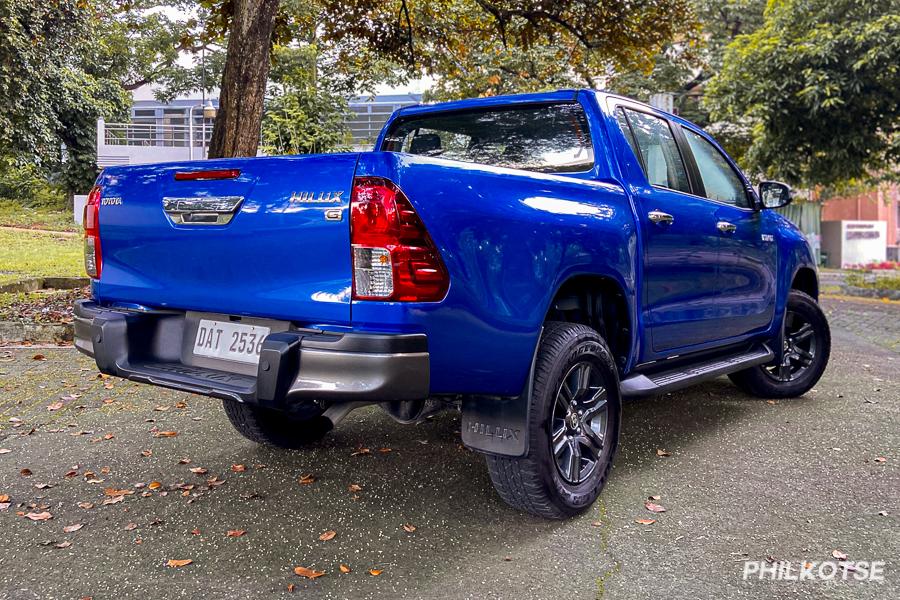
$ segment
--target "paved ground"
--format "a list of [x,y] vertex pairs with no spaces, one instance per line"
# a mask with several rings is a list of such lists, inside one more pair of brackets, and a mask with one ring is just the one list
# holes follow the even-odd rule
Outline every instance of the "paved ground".
[[[69,350],[0,350],[0,449],[0,495],[10,495],[10,505],[0,512],[0,599],[63,598],[387,598],[391,599],[516,598],[900,598],[900,470],[900,356],[852,330],[860,327],[848,313],[863,314],[872,304],[825,301],[836,326],[832,364],[821,383],[802,399],[773,403],[744,396],[723,379],[687,391],[627,404],[620,455],[602,498],[587,515],[564,523],[544,522],[510,510],[494,495],[481,457],[459,447],[459,417],[448,413],[420,426],[401,427],[373,408],[354,413],[330,438],[308,452],[284,453],[259,448],[233,433],[216,401],[97,377],[90,361]],[[742,580],[743,560],[827,561],[837,549],[855,560],[886,560],[884,582],[782,582]],[[324,570],[327,575],[310,582],[291,573],[295,565]],[[105,488],[134,491],[122,501],[103,506]],[[642,502],[657,494],[668,512],[652,516]],[[878,329],[899,326],[894,313],[881,313]],[[17,514],[47,511],[53,519],[33,522]],[[165,567],[169,559],[192,559],[192,564],[178,568]],[[337,533],[329,542],[317,539],[327,529]],[[653,525],[637,525],[634,519],[656,517]],[[316,477],[312,484],[297,483],[305,473]],[[228,530],[246,530],[241,537],[227,537]],[[76,524],[84,527],[68,534],[63,527]],[[350,565],[351,574],[340,574],[340,563]],[[209,470],[200,476],[189,471],[194,466]],[[176,437],[155,437],[163,431],[176,431]],[[369,454],[350,455],[362,446]]]

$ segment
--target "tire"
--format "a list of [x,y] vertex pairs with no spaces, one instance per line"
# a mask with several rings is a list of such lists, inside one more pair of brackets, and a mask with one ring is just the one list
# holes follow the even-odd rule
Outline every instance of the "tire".
[[825,315],[814,299],[803,292],[792,290],[789,295],[785,316],[785,360],[780,364],[760,365],[728,376],[736,386],[747,393],[761,398],[791,398],[800,396],[808,391],[819,381],[827,366],[830,355],[831,343],[830,329]]
[[[596,500],[608,478],[618,442],[621,413],[618,375],[614,360],[606,344],[596,331],[584,325],[561,322],[546,322],[535,365],[528,425],[529,449],[525,457],[515,458],[488,455],[486,459],[492,482],[502,499],[513,507],[547,519],[564,519],[584,511]],[[573,435],[583,439],[584,443],[576,442],[582,457],[574,461],[571,443],[561,446],[551,440],[552,435],[562,430],[559,441]],[[589,382],[583,394],[581,383],[575,393],[568,392],[575,402],[566,402],[567,393],[563,388],[586,371]],[[596,437],[587,435],[585,427],[596,426],[600,431],[602,422],[604,434],[601,449],[597,450]],[[584,407],[584,417],[574,417],[578,427],[572,422],[573,412],[564,408],[566,404],[572,407]],[[605,391],[605,409],[597,408],[602,399],[591,404],[587,398],[602,398],[598,383]],[[597,452],[596,462],[590,467],[590,452]],[[561,453],[554,453],[553,446],[562,448]]]
[[298,418],[287,413],[223,399],[224,410],[234,428],[244,437],[259,444],[285,449],[298,449],[315,442],[319,440],[332,429],[331,421],[322,416],[320,412],[304,418]]

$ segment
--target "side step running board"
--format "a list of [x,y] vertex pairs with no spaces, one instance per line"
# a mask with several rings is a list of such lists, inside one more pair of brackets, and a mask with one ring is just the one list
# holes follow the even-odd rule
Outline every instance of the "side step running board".
[[627,377],[620,382],[620,389],[623,397],[655,395],[686,387],[696,383],[772,361],[774,357],[774,351],[763,345],[748,352],[724,358],[716,358],[677,369],[645,375],[637,374]]

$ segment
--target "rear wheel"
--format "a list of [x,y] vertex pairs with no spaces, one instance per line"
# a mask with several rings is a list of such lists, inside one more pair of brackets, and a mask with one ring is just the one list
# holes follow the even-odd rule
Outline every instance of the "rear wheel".
[[830,330],[826,317],[814,299],[802,292],[794,290],[790,292],[784,319],[784,334],[782,360],[758,366],[728,376],[742,390],[756,396],[768,398],[786,398],[800,396],[813,387],[822,376],[829,360],[831,343]]
[[612,355],[596,331],[584,325],[549,321],[545,326],[535,366],[529,420],[529,450],[525,457],[513,458],[488,455],[487,461],[492,482],[502,498],[514,507],[545,518],[564,519],[587,509],[597,498],[608,477],[618,441],[620,417],[620,403],[617,372]]
[[287,449],[298,449],[319,440],[332,429],[331,421],[321,415],[323,411],[316,411],[299,416],[283,412],[228,400],[223,400],[223,405],[227,416],[236,430],[247,439],[260,444]]

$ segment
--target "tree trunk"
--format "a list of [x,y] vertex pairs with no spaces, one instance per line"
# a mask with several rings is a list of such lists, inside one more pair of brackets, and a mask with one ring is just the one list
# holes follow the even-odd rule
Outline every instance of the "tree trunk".
[[255,156],[258,149],[264,100],[269,69],[273,29],[279,0],[234,0],[234,13],[229,35],[225,66],[220,91],[219,106],[209,147],[209,158],[247,156]]

